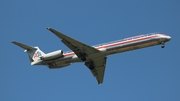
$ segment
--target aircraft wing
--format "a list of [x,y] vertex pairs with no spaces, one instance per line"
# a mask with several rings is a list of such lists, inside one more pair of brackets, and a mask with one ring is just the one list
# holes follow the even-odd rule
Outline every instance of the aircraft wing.
[[[102,57],[104,58],[98,58],[100,59],[93,60],[89,62],[85,62],[85,65],[90,68],[90,69],[92,73],[96,78],[98,82],[98,84],[102,84],[103,82],[104,74],[106,65],[106,61],[107,57]],[[91,70],[90,66],[90,62],[93,62],[94,67],[95,68]]]
[[76,54],[80,59],[82,55],[85,55],[92,54],[100,51],[96,49],[95,48],[85,44],[74,39],[70,37],[65,35],[62,33],[55,30],[51,28],[46,28],[49,30],[61,39],[63,39],[61,41],[68,47],[73,51],[74,51],[75,55]]
[[[55,30],[51,28],[46,28],[49,30],[61,39],[62,42],[73,51],[74,51],[75,55],[76,54],[80,59],[82,55],[88,56],[89,55],[95,53],[100,52],[99,50],[95,49],[95,48],[85,44],[74,39],[70,37],[65,35],[62,33]],[[100,57],[98,58],[93,58],[89,60],[86,61],[85,64],[91,71],[92,73],[96,78],[98,82],[98,84],[102,84],[103,82],[104,75],[106,63],[106,57]],[[91,66],[93,63],[93,69]]]

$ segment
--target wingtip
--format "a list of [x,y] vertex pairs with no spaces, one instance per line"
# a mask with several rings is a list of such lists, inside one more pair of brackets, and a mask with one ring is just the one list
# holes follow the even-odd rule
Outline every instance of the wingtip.
[[16,41],[12,41],[11,43],[16,44],[17,42]]
[[55,32],[58,32],[52,28],[49,27],[46,29],[56,34]]
[[98,82],[98,85],[102,85],[102,82]]
[[47,30],[52,30],[52,28],[51,27],[47,27]]

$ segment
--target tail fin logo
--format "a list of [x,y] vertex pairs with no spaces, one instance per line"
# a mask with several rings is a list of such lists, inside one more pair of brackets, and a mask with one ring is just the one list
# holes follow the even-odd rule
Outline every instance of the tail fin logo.
[[41,52],[37,51],[34,55],[34,58],[41,57],[42,56]]

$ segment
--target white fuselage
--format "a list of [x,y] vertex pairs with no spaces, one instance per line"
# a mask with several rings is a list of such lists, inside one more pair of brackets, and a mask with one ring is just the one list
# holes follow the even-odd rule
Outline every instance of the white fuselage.
[[54,51],[46,54],[42,51],[41,51],[39,47],[34,47],[15,41],[11,42],[19,47],[25,49],[24,53],[25,52],[28,54],[31,65],[43,65],[47,66],[51,69],[62,68],[71,65],[71,63],[78,62],[83,62],[84,64],[91,72],[96,79],[98,83],[98,84],[102,84],[103,82],[106,64],[107,60],[107,56],[110,55],[123,52],[134,50],[138,49],[152,46],[161,44],[161,47],[164,48],[164,44],[172,39],[171,38],[171,37],[164,34],[158,33],[153,33],[126,38],[124,39],[111,42],[97,45],[93,46],[90,46],[77,40],[70,37],[62,33],[57,31],[52,28],[46,28],[49,30],[54,34],[61,39],[62,43],[64,43],[68,48],[72,50],[68,52],[64,52],[61,50]]
[[[124,39],[111,42],[103,44],[101,44],[93,46],[95,48],[99,50],[100,50],[100,52],[93,54],[87,56],[87,60],[93,58],[97,58],[103,56],[107,56],[113,54],[124,52],[137,49],[143,48],[156,45],[163,44],[171,39],[171,37],[164,34],[154,33],[151,34],[141,35],[133,37],[126,38]],[[56,66],[62,67],[67,66],[74,62],[81,62],[82,60],[78,58],[76,54],[75,53],[71,51],[72,52],[67,52],[63,53],[63,57],[62,57],[58,59],[47,61],[41,61],[41,64],[45,65],[49,65],[50,64]]]

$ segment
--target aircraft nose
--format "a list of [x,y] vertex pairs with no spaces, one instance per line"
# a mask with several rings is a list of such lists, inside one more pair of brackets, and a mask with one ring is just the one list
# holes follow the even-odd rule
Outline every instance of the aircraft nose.
[[167,40],[170,41],[171,39],[171,37],[169,36],[167,36]]

